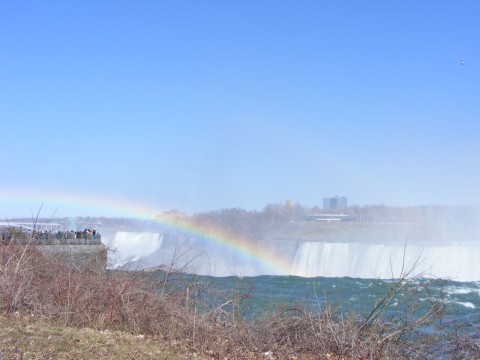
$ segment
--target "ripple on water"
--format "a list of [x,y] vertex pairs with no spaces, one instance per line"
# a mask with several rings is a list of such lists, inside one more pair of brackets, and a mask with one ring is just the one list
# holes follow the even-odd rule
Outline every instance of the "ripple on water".
[[470,302],[455,302],[455,304],[461,305],[467,308],[474,309],[477,307],[472,303]]

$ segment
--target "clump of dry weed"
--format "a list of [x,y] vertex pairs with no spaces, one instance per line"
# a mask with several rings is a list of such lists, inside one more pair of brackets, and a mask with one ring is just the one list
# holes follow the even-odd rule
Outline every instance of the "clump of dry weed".
[[[390,301],[408,282],[409,273],[405,272],[392,286],[390,290],[365,317],[355,314],[339,314],[328,306],[317,311],[301,307],[286,307],[247,319],[243,318],[240,311],[242,299],[249,294],[240,294],[211,309],[199,294],[205,289],[201,283],[185,283],[181,277],[172,278],[172,274],[178,274],[173,268],[163,272],[149,271],[97,271],[87,264],[80,269],[55,256],[44,253],[33,245],[0,245],[0,311],[5,315],[25,315],[50,321],[64,326],[83,327],[124,331],[129,333],[150,335],[187,346],[194,351],[215,359],[301,359],[344,358],[367,359],[430,358],[445,356],[453,358],[480,357],[480,342],[474,336],[437,334],[432,329],[443,316],[444,303],[432,301],[419,315],[406,314],[403,318],[387,316],[385,311]],[[407,308],[416,308],[414,296]]]

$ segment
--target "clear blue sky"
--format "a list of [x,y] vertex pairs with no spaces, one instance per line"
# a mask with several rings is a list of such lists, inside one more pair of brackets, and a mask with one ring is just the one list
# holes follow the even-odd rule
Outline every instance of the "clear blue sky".
[[[59,205],[47,194],[60,193],[146,204],[162,210],[174,208],[190,212],[233,207],[260,209],[268,203],[282,203],[288,198],[306,205],[321,205],[324,196],[347,195],[350,204],[419,205],[423,204],[480,204],[480,1],[108,1],[0,1],[0,120],[1,128],[0,215],[8,217],[26,215],[41,202],[57,210],[56,215],[114,215],[106,209],[100,210],[70,201]],[[8,196],[9,192],[25,196]]]

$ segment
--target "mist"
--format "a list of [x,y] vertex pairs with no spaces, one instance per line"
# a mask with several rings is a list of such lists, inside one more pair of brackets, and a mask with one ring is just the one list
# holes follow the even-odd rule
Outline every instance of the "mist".
[[[443,206],[391,207],[383,205],[369,206],[353,206],[332,210],[324,210],[317,206],[309,207],[290,202],[283,204],[269,204],[260,211],[248,211],[238,208],[200,213],[184,218],[192,227],[215,229],[233,239],[229,244],[211,241],[207,234],[194,233],[154,221],[109,219],[107,223],[103,221],[102,240],[116,250],[110,260],[110,266],[131,269],[154,267],[174,267],[197,274],[219,276],[293,275],[311,277],[315,276],[373,278],[391,278],[399,275],[403,267],[416,267],[412,274],[448,278],[465,281],[480,280],[480,271],[477,265],[480,261],[480,208],[472,206]],[[342,221],[323,221],[324,214],[343,215]],[[247,245],[255,254],[246,254],[243,250]]]

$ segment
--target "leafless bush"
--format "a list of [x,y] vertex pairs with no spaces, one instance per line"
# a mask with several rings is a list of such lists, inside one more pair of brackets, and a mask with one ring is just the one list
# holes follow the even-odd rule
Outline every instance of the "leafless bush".
[[[244,299],[249,297],[249,291],[237,292],[214,305],[205,299],[216,296],[208,286],[197,279],[184,277],[172,264],[166,269],[151,269],[143,271],[117,271],[99,272],[87,264],[83,267],[75,267],[57,257],[43,253],[33,245],[0,245],[0,310],[6,316],[17,314],[37,317],[67,326],[89,327],[147,334],[180,343],[213,358],[246,359],[320,359],[324,358],[381,359],[420,359],[444,356],[454,359],[480,357],[480,343],[476,336],[435,331],[443,315],[444,305],[441,301],[419,302],[420,290],[409,287],[410,272],[406,271],[392,283],[389,291],[380,298],[369,314],[340,313],[330,306],[320,306],[315,310],[300,306],[281,306],[251,318],[244,318]],[[413,291],[403,305],[403,314],[388,315],[387,309],[392,299],[400,292],[409,291]],[[421,294],[429,294],[427,286]]]
[[71,326],[88,326],[100,328],[119,329],[134,332],[155,333],[165,325],[165,316],[169,311],[170,303],[174,304],[169,295],[161,297],[157,295],[156,283],[151,281],[152,275],[146,272],[104,272],[90,271],[88,265],[84,268],[77,268],[66,263],[57,257],[41,252],[33,246],[10,245],[0,247],[0,308],[4,314],[15,312],[22,312],[45,318]]

